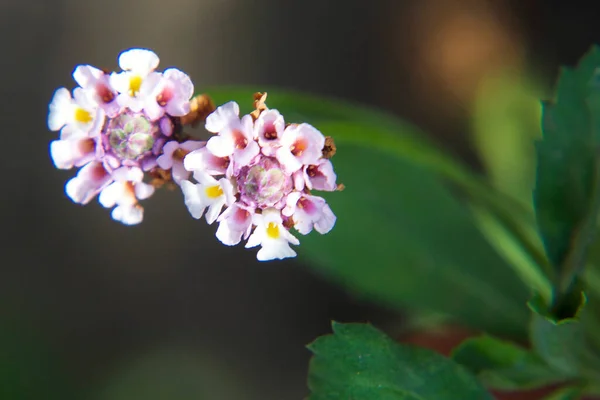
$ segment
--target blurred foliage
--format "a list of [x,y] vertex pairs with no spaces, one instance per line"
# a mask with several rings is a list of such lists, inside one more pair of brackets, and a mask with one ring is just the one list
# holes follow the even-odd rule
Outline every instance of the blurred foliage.
[[466,339],[459,347],[453,350],[452,358],[478,376],[481,381],[489,388],[505,391],[526,390],[544,387],[566,380],[568,378],[560,372],[554,370],[538,355],[532,351],[510,342],[497,339],[487,335]]

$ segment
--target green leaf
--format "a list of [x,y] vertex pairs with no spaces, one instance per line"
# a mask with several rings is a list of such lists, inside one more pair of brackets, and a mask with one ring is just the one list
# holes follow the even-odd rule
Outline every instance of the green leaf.
[[554,279],[556,290],[554,307],[562,307],[560,303],[583,268],[587,248],[595,231],[598,212],[600,208],[600,196],[598,190],[600,165],[598,151],[600,144],[600,126],[597,119],[600,115],[600,93],[597,77],[597,69],[600,65],[600,51],[595,46],[581,61],[576,69],[564,68],[559,79],[556,99],[551,103],[544,103],[542,125],[543,139],[537,146],[538,163],[534,199],[538,225],[548,256],[554,267]]
[[546,362],[533,352],[511,343],[485,335],[484,336],[468,339],[461,344],[453,351],[452,358],[458,363],[462,365],[479,377],[486,387],[503,391],[520,390],[525,390],[543,387],[553,383],[561,382],[566,378],[550,368]]
[[531,195],[535,180],[535,140],[541,137],[541,105],[539,101],[542,93],[533,77],[524,76],[512,69],[501,70],[486,76],[478,87],[478,91],[472,112],[472,133],[474,143],[490,179],[495,187],[524,203],[533,213],[533,200]]
[[[271,90],[268,101],[269,107],[279,109],[286,117],[287,122],[307,121],[335,139],[339,151],[332,160],[340,182],[347,186],[344,191],[324,195],[338,219],[334,230],[325,236],[314,234],[302,237],[298,252],[317,269],[354,292],[391,306],[428,310],[448,314],[470,326],[503,336],[526,337],[525,327],[529,317],[525,304],[529,296],[527,288],[477,228],[471,213],[452,193],[441,178],[450,180],[471,194],[471,186],[477,188],[475,197],[499,200],[493,191],[480,185],[478,179],[424,140],[417,129],[393,118],[369,110],[317,98],[295,101],[295,96]],[[232,99],[244,104],[252,91],[234,94],[209,91],[218,103]]]
[[585,321],[585,295],[581,293],[582,298],[580,306],[573,318],[556,320],[544,315],[544,311],[540,309],[540,301],[534,298],[529,304],[533,312],[530,328],[530,340],[535,351],[554,369],[562,374],[567,378],[575,378],[584,377],[594,381],[600,379],[600,357],[596,354],[596,350],[589,342],[586,336],[585,325],[580,321]]
[[310,363],[308,382],[311,393],[309,400],[336,400],[343,399],[378,400],[382,399],[391,400],[456,400],[479,400],[492,399],[491,395],[465,369],[437,353],[425,349],[401,345],[395,342],[373,327],[366,324],[343,324],[333,323],[334,334],[321,337],[307,347],[315,354]]

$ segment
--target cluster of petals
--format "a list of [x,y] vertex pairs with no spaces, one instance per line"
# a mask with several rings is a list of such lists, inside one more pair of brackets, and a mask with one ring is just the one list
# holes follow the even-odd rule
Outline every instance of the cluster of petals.
[[205,128],[214,135],[207,141],[206,145],[187,154],[182,162],[184,168],[194,179],[181,180],[180,184],[188,210],[194,218],[199,219],[204,216],[209,224],[218,222],[217,237],[224,245],[233,246],[246,239],[246,248],[261,246],[256,258],[261,261],[293,257],[297,255],[290,245],[299,245],[299,239],[291,233],[291,228],[304,236],[314,230],[322,234],[328,233],[335,225],[336,218],[324,198],[312,194],[312,190],[333,191],[337,189],[336,178],[330,159],[324,157],[325,137],[316,128],[306,123],[286,124],[283,116],[277,110],[264,107],[257,115],[249,114],[240,117],[239,106],[233,101],[219,107],[207,117]]
[[183,167],[183,157],[185,153],[202,147],[204,143],[192,141],[180,143],[174,134],[177,118],[186,115],[190,110],[190,102],[194,88],[189,76],[174,67],[158,73],[159,58],[154,52],[144,49],[130,49],[120,54],[118,61],[122,71],[109,73],[89,65],[78,65],[72,75],[78,86],[72,92],[65,88],[56,90],[49,106],[48,126],[51,131],[60,131],[60,138],[51,142],[50,153],[55,166],[61,169],[80,168],[75,177],[68,181],[65,188],[66,193],[75,203],[86,204],[99,194],[100,205],[112,209],[112,218],[128,225],[138,224],[143,218],[143,209],[138,202],[153,195],[154,187],[144,181],[145,173],[160,168],[171,171],[176,181],[188,178],[189,174]]

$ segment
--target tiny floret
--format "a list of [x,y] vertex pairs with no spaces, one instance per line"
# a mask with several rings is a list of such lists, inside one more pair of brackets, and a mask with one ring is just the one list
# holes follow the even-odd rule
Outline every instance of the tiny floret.
[[50,155],[56,167],[60,169],[81,168],[75,177],[68,181],[65,190],[68,197],[76,203],[86,204],[100,193],[99,201],[104,207],[113,208],[112,218],[127,225],[139,224],[143,218],[143,209],[139,202],[151,196],[155,187],[143,181],[146,175],[167,177],[176,183],[188,178],[190,174],[182,165],[185,155],[204,146],[205,142],[190,140],[183,133],[180,118],[188,113],[194,89],[191,79],[183,72],[174,68],[161,72],[157,71],[159,59],[155,53],[146,49],[132,49],[121,53],[118,59],[122,71],[110,73],[89,65],[79,65],[74,69],[73,78],[78,85],[72,92],[65,88],[57,89],[49,105],[48,126],[51,131],[60,131],[60,138],[50,143]]
[[197,219],[205,215],[208,223],[218,222],[217,237],[224,245],[233,246],[247,239],[246,248],[260,246],[256,259],[262,261],[295,257],[296,253],[290,245],[299,245],[299,239],[290,232],[292,228],[303,236],[314,230],[322,234],[328,233],[335,226],[336,218],[325,199],[312,194],[311,190],[333,191],[337,189],[336,178],[331,161],[323,157],[325,142],[325,136],[314,127],[306,123],[286,125],[283,115],[274,109],[268,109],[265,103],[266,94],[256,94],[255,111],[249,114],[240,116],[238,103],[230,102],[219,107],[206,118],[206,130],[214,134],[204,147],[188,153],[183,160],[183,167],[193,174],[194,183],[190,180],[182,180],[181,186],[186,204],[191,215]]

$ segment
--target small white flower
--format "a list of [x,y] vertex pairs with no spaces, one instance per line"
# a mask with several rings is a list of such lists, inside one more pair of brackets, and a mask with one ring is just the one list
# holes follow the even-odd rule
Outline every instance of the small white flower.
[[152,89],[144,89],[142,92],[142,85],[146,84],[151,86],[156,84],[161,79],[161,74],[153,71],[157,68],[159,62],[159,58],[154,52],[144,49],[132,49],[122,53],[119,57],[119,64],[123,71],[119,73],[112,73],[109,80],[112,87],[116,89],[119,93],[117,100],[120,106],[126,107],[135,112],[141,112],[148,99],[143,94],[151,93]]
[[206,173],[201,171],[196,171],[193,176],[199,182],[195,184],[187,180],[181,181],[181,187],[184,195],[185,203],[189,211],[193,218],[197,219],[201,218],[207,208],[206,216],[206,220],[210,225],[216,220],[224,206],[229,206],[235,201],[233,187],[230,181],[226,178],[222,178],[218,181],[214,178]]
[[96,142],[94,138],[81,135],[77,137],[71,137],[68,139],[64,139],[52,141],[50,145],[50,151],[51,157],[56,167],[60,169],[69,169],[75,166],[78,167],[82,166],[95,159],[96,155]]
[[74,80],[83,88],[90,98],[98,107],[102,108],[109,118],[115,117],[120,112],[120,106],[116,100],[117,94],[110,84],[108,74],[101,70],[89,65],[78,65],[73,73]]
[[170,170],[174,181],[178,183],[189,178],[190,172],[184,168],[183,161],[187,155],[187,154],[204,146],[204,142],[189,140],[180,144],[176,141],[170,141],[165,144],[162,150],[162,155],[157,158],[157,165],[164,170]]
[[172,116],[183,116],[189,113],[190,109],[190,100],[194,92],[194,86],[189,76],[183,72],[175,68],[171,68],[164,71],[162,75],[155,75],[148,78],[140,88],[140,94],[145,100],[144,110],[147,116],[152,120],[156,120],[162,117],[165,113]]
[[247,165],[260,153],[260,147],[254,138],[253,121],[251,115],[246,115],[240,120],[238,116],[239,108],[236,103],[231,102],[220,107],[207,117],[206,129],[218,135],[211,137],[208,141],[206,146],[209,151],[217,157],[229,157],[233,163],[234,172]]
[[245,247],[249,248],[261,245],[261,249],[257,252],[257,259],[260,261],[266,261],[274,259],[282,259],[296,256],[296,252],[290,247],[290,243],[298,246],[299,242],[283,225],[281,215],[278,209],[270,208],[263,211],[262,214],[255,214],[253,217],[253,222],[256,227],[253,233],[251,234]]
[[215,236],[224,244],[228,246],[232,246],[238,244],[242,239],[247,239],[251,232],[252,224],[252,217],[254,213],[253,209],[240,203],[234,203],[221,214],[217,220],[220,223]]
[[322,150],[325,143],[325,137],[314,127],[305,123],[297,125],[291,125],[286,128],[280,140],[280,146],[276,152],[276,157],[288,174],[292,174],[298,170],[304,165],[317,164],[322,155]]
[[194,151],[185,156],[183,165],[187,171],[194,171],[198,170],[203,171],[211,175],[225,175],[231,164],[228,157],[218,157],[214,155],[205,147]]
[[254,127],[255,135],[261,148],[262,153],[267,156],[274,156],[276,151],[280,146],[280,140],[285,128],[285,122],[283,117],[276,109],[270,109],[262,112],[256,121]]
[[99,201],[102,206],[109,208],[116,206],[111,213],[113,219],[127,225],[132,225],[139,224],[143,219],[143,207],[139,204],[138,200],[142,200],[151,196],[155,190],[153,186],[142,182],[143,176],[143,172],[138,168],[133,168],[123,167],[113,172],[116,181],[111,184],[102,190],[99,197]]
[[[49,107],[48,124],[49,130],[56,131],[63,129],[70,134],[84,133],[93,136],[99,132],[102,127],[104,120],[104,112],[89,100],[82,88],[76,88],[73,92],[73,98],[70,92],[65,88],[59,88],[55,93]],[[66,133],[62,136],[68,136]]]
[[87,204],[103,189],[112,182],[111,176],[100,162],[90,162],[79,170],[76,176],[67,182],[65,187],[65,191],[69,198],[76,203],[83,204]]
[[294,192],[288,195],[286,202],[287,206],[282,210],[282,214],[288,217],[292,217],[294,222],[294,226],[299,233],[305,235],[311,232],[313,228],[322,235],[327,233],[335,226],[336,218],[329,206],[323,198],[298,192]]

